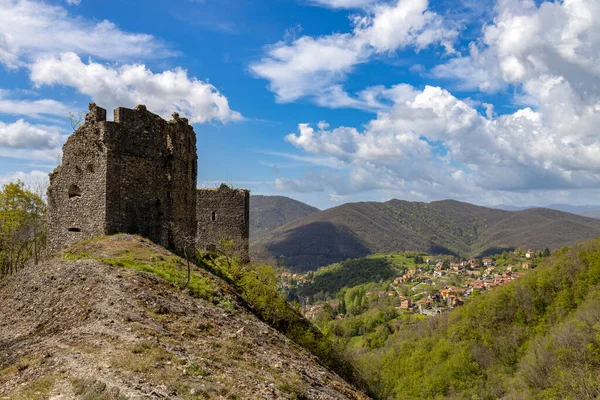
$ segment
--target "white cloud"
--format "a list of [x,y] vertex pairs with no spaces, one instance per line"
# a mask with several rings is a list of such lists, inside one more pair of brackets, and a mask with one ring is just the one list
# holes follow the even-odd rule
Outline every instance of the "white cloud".
[[62,146],[67,137],[61,133],[61,129],[53,126],[39,125],[33,125],[22,119],[12,123],[5,123],[0,121],[0,156],[15,158],[42,160],[57,160],[60,154]]
[[15,115],[25,115],[35,117],[42,115],[51,115],[65,117],[68,115],[69,107],[62,103],[51,99],[31,100],[22,100],[12,99],[7,96],[11,93],[5,90],[0,89],[0,113]]
[[66,0],[67,4],[70,5],[79,5],[81,2],[81,0]]
[[376,6],[372,16],[366,16],[355,19],[355,28],[354,33],[359,42],[365,42],[378,52],[388,52],[413,46],[416,50],[421,50],[433,44],[438,43],[442,44],[449,53],[453,52],[452,43],[456,37],[457,32],[444,26],[442,17],[435,13],[428,10],[428,0],[400,0],[394,4],[381,4]]
[[[336,196],[355,196],[376,191],[384,196],[420,200],[452,198],[487,204],[514,203],[544,204],[550,195],[581,200],[583,193],[600,200],[600,144],[597,139],[600,122],[600,3],[595,0],[570,0],[540,3],[528,0],[499,0],[496,5],[494,22],[483,28],[482,37],[470,44],[468,55],[457,57],[433,69],[432,76],[450,80],[450,84],[457,88],[487,92],[514,90],[513,104],[521,104],[523,108],[510,114],[501,115],[491,104],[459,99],[440,87],[426,86],[422,91],[405,84],[387,88],[375,86],[353,96],[346,93],[339,83],[347,73],[340,78],[334,76],[316,92],[307,87],[303,95],[318,95],[317,103],[326,106],[350,106],[360,108],[370,101],[368,108],[378,111],[377,116],[360,129],[344,126],[332,128],[320,121],[317,129],[307,124],[299,124],[298,133],[286,135],[286,140],[310,156],[337,160],[343,169],[334,175],[318,172],[295,179],[279,178],[279,189],[307,191],[313,186]],[[358,19],[350,41],[367,42],[370,52],[384,52],[395,49],[443,42],[443,37],[424,33],[444,26],[438,15],[427,16],[425,0],[410,2],[376,6],[373,19]],[[396,22],[409,14],[412,27]]]
[[20,181],[24,183],[26,188],[33,190],[37,193],[43,196],[45,195],[45,191],[49,184],[49,179],[48,174],[49,173],[37,170],[32,170],[34,171],[26,172],[20,171],[8,173],[9,174],[0,175],[0,185],[4,185],[9,183],[13,183]]
[[108,60],[125,60],[162,57],[174,54],[151,35],[125,32],[107,20],[96,22],[75,16],[62,7],[48,4],[44,2],[25,0],[0,0],[0,62],[11,68],[22,66],[43,54],[54,54],[59,52],[72,51],[82,55],[89,55]]
[[14,123],[8,124],[0,121],[0,147],[19,149],[53,149],[59,147],[63,144],[64,140],[59,128],[55,127],[40,125],[33,125],[21,119]]
[[250,68],[254,74],[269,81],[269,89],[275,93],[278,101],[289,102],[304,97],[312,97],[318,104],[333,107],[373,108],[373,104],[360,97],[352,97],[343,90],[340,84],[356,65],[369,61],[376,53],[388,53],[409,48],[419,51],[431,45],[440,44],[444,46],[447,52],[453,52],[452,43],[456,37],[457,32],[444,26],[442,18],[434,12],[428,11],[428,0],[399,0],[392,4],[381,4],[374,7],[372,12],[353,18],[353,33],[338,33],[317,37],[303,36],[291,42],[281,41],[267,48],[267,54],[261,61],[251,65]]
[[149,110],[168,118],[175,111],[190,119],[190,123],[202,123],[214,120],[224,122],[239,120],[243,117],[239,113],[230,109],[227,99],[212,85],[189,76],[185,70],[179,68],[158,73],[154,73],[141,64],[131,64],[119,66],[109,66],[89,61],[86,65],[75,53],[64,53],[57,57],[51,56],[38,59],[31,66],[31,79],[37,86],[58,84],[71,87],[88,96],[101,106],[111,109],[119,106],[132,107],[138,104],[145,104]]
[[[440,88],[428,86],[423,90],[417,90],[406,85],[393,88],[395,106],[388,112],[381,112],[360,131],[349,127],[330,128],[322,122],[318,131],[306,124],[299,124],[299,133],[286,136],[287,141],[311,155],[333,158],[341,163],[347,172],[347,178],[310,177],[314,184],[319,183],[319,188],[329,187],[337,194],[355,193],[366,190],[401,191],[410,197],[437,198],[469,196],[487,191],[491,193],[538,190],[594,189],[600,184],[600,145],[597,140],[597,127],[600,123],[600,106],[585,109],[584,113],[574,114],[572,108],[564,108],[564,95],[552,92],[563,88],[559,85],[546,88],[548,98],[558,99],[537,111],[526,108],[512,114],[496,117],[489,105],[487,116],[482,116],[472,106]],[[280,182],[287,182],[287,189],[311,187],[302,184],[302,180],[288,181],[281,177]]]
[[600,3],[596,0],[566,0],[558,2],[544,2],[537,6],[532,0],[501,0],[496,4],[494,23],[486,26],[479,41],[471,44],[470,57],[454,59],[448,63],[434,69],[434,76],[459,79],[465,86],[487,91],[497,91],[510,84],[523,89],[526,95],[543,100],[543,92],[536,92],[544,85],[555,85],[558,78],[562,84],[573,89],[580,100],[597,102],[600,94]]
[[270,80],[269,88],[276,94],[278,101],[289,102],[305,96],[311,93],[323,91],[335,82],[343,79],[353,66],[367,60],[360,44],[354,40],[350,34],[335,34],[318,38],[304,36],[291,43],[280,42],[269,48],[268,55],[261,62],[251,66],[252,71],[258,76]]

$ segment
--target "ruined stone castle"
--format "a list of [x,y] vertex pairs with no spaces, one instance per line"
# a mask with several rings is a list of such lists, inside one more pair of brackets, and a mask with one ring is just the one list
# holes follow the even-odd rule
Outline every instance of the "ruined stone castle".
[[242,256],[247,258],[249,231],[249,191],[229,188],[226,184],[214,189],[196,189],[197,167],[196,134],[186,119],[173,114],[173,120],[167,121],[149,111],[142,104],[134,109],[118,108],[114,110],[114,121],[106,121],[106,110],[91,103],[83,125],[70,136],[64,146],[62,164],[51,173],[48,191],[48,249],[54,252],[78,241],[104,235],[119,233],[139,234],[161,245],[179,251],[194,242],[198,249],[214,250],[220,239],[233,240]]

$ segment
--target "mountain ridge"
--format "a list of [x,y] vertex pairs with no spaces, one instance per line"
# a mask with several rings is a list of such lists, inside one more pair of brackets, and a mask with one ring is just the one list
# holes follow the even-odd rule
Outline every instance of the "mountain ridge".
[[[589,216],[586,214],[591,214],[600,216],[600,205],[575,205],[555,203],[556,204],[550,204],[543,206],[518,206],[502,204],[491,207],[507,211],[518,211],[535,208],[542,208],[551,209],[559,211],[566,212],[578,215]],[[597,216],[592,218],[598,218]]]
[[273,257],[284,259],[286,266],[298,271],[313,269],[349,258],[362,257],[372,253],[408,250],[424,251],[433,254],[450,254],[464,256],[479,256],[520,247],[537,249],[562,247],[600,235],[600,221],[590,218],[543,208],[535,208],[518,211],[506,211],[453,200],[444,200],[427,203],[394,199],[384,202],[366,202],[348,203],[311,214],[290,222],[256,238],[252,246],[266,249]]
[[269,232],[292,221],[319,211],[319,209],[294,199],[283,196],[274,196],[252,195],[250,199],[250,234],[253,238],[265,232]]

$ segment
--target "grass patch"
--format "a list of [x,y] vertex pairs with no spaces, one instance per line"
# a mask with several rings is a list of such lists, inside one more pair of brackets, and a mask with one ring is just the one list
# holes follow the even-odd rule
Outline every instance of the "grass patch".
[[[366,259],[377,260],[387,260],[392,267],[398,268],[402,268],[415,269],[424,264],[419,265],[415,264],[414,254],[398,253],[389,253],[385,254],[381,253],[376,253],[369,256],[365,257]],[[429,257],[429,256],[423,253],[418,253],[425,259]]]
[[[187,266],[184,260],[165,251],[158,250],[149,242],[141,238],[133,236],[117,236],[95,238],[77,243],[63,254],[64,260],[96,260],[115,267],[130,269],[150,273],[166,280],[175,287],[180,288],[184,287],[187,280]],[[195,270],[197,266],[193,265],[189,283],[185,288],[186,292],[194,297],[212,301],[216,293],[213,282]]]
[[39,360],[33,360],[26,358],[21,358],[19,361],[2,369],[0,369],[0,383],[3,383],[9,380],[16,375],[20,373],[37,364]]
[[278,385],[280,390],[288,395],[287,399],[294,400],[308,400],[309,398],[307,394],[306,387],[300,376],[293,376],[288,380]]
[[141,373],[145,373],[150,372],[154,369],[162,368],[167,362],[171,362],[173,359],[173,355],[164,349],[149,342],[138,342],[132,346],[129,352],[123,352],[113,357],[112,362],[113,367],[126,371]]
[[13,400],[37,400],[48,399],[51,391],[58,377],[54,375],[50,375],[34,381],[28,384],[19,390],[15,393],[9,396],[8,399]]

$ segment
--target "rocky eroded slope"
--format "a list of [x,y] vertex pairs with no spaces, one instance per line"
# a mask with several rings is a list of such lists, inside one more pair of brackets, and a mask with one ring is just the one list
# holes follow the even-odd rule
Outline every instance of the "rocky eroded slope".
[[[0,399],[146,399],[150,398],[197,399],[212,398],[235,399],[360,399],[367,398],[321,364],[315,357],[257,318],[226,283],[202,270],[196,270],[189,289],[183,290],[157,275],[170,276],[174,265],[184,270],[184,262],[162,248],[138,237],[118,235],[87,243],[56,259],[28,269],[0,283]],[[147,273],[131,265],[143,266]]]

